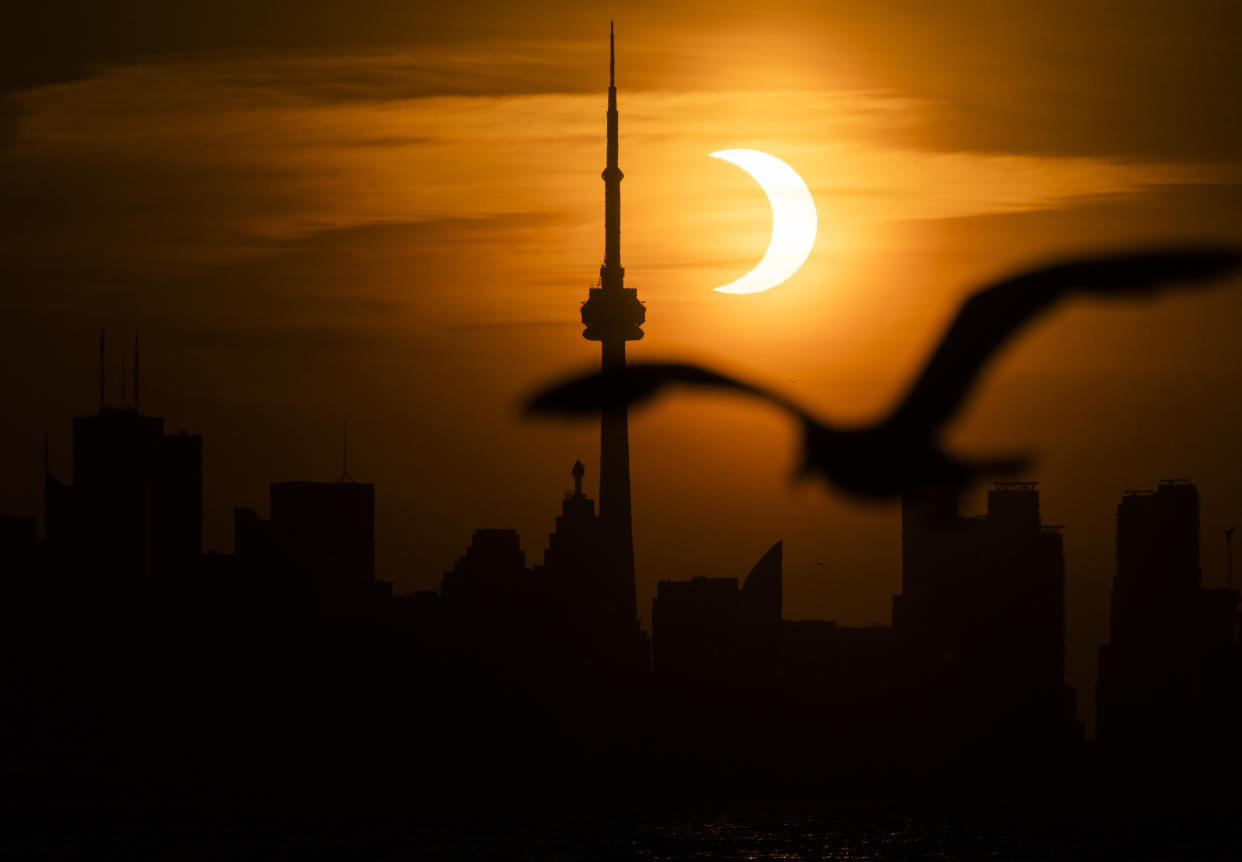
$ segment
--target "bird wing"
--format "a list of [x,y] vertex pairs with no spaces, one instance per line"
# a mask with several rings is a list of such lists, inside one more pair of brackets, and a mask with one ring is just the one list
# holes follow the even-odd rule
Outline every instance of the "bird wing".
[[1025,325],[1068,293],[1108,296],[1133,296],[1147,294],[1174,286],[1183,287],[1231,273],[1242,264],[1242,248],[1172,248],[1084,258],[1033,269],[984,287],[966,300],[906,396],[886,422],[887,429],[903,437],[930,437],[958,410],[990,359],[1004,343]]
[[596,413],[605,407],[637,404],[650,399],[663,389],[674,385],[723,389],[753,396],[795,413],[800,418],[805,418],[804,411],[767,389],[692,364],[672,363],[636,362],[619,369],[613,369],[571,377],[543,389],[533,395],[525,405],[526,413],[577,415]]

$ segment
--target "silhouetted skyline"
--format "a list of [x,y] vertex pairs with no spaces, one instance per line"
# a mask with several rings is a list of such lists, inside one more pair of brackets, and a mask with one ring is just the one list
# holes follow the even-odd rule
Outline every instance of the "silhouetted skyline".
[[[564,856],[554,834],[637,850],[603,811],[1021,809],[1023,835],[1056,835],[1058,815],[1102,835],[1123,810],[1151,856],[1180,808],[1237,810],[1242,751],[1242,637],[1230,537],[1242,514],[1239,230],[1242,88],[1232,37],[1242,19],[1237,6],[1017,6],[638,4],[610,35],[606,88],[599,11],[557,1],[455,8],[370,0],[346,10],[189,4],[151,14],[147,2],[71,3],[15,10],[0,71],[0,344],[8,370],[0,447],[0,737],[10,743],[2,771],[23,797],[0,846],[145,850],[179,829],[184,843],[307,847],[328,822],[367,821],[338,841],[363,856],[395,822],[414,824],[414,856],[448,836],[452,859],[480,845]],[[771,224],[754,187],[707,156],[722,148],[759,148],[786,161],[818,207],[819,233],[803,268],[770,292],[742,297],[712,292],[757,261]],[[956,851],[953,839],[913,820],[868,820],[859,848]],[[733,828],[757,854],[787,855],[748,817],[695,819],[700,854]],[[568,380],[541,401],[590,422],[533,421],[522,412],[532,392]],[[806,853],[850,844],[848,825],[821,834],[789,819]],[[1233,821],[1176,846],[1226,855]],[[533,812],[590,812],[585,820],[532,828]],[[624,261],[621,222],[621,147],[627,168]],[[970,852],[1006,850],[971,829]]]
[[[7,732],[32,746],[22,767],[47,781],[84,782],[82,767],[47,772],[69,741],[51,711],[67,708],[77,725],[71,749],[91,763],[125,755],[130,767],[90,778],[118,788],[131,779],[176,782],[177,769],[207,775],[212,786],[271,743],[270,728],[287,726],[308,698],[318,706],[299,734],[281,741],[282,758],[324,757],[325,777],[360,769],[385,787],[416,762],[421,772],[407,793],[517,793],[509,770],[538,768],[526,789],[558,800],[567,779],[613,799],[665,781],[696,786],[727,766],[733,793],[753,780],[778,782],[784,794],[810,791],[827,772],[882,799],[896,787],[863,778],[876,769],[920,795],[919,775],[933,769],[956,794],[981,775],[1003,799],[1067,788],[1079,779],[1134,793],[1172,768],[1210,791],[1235,774],[1242,672],[1237,591],[1201,588],[1198,491],[1188,479],[1162,480],[1155,491],[1126,491],[1118,507],[1111,641],[1101,649],[1099,751],[1084,748],[1073,688],[1065,682],[1065,559],[1060,525],[1044,524],[1036,482],[1001,482],[988,492],[986,516],[964,517],[953,485],[908,490],[902,498],[902,592],[894,596],[891,625],[852,627],[830,620],[789,619],[784,612],[782,542],[775,542],[744,578],[694,575],[660,582],[653,604],[650,659],[615,592],[615,546],[583,485],[587,468],[577,460],[541,565],[529,566],[514,529],[480,528],[434,592],[397,593],[375,577],[375,485],[353,481],[271,483],[270,524],[251,509],[234,510],[236,555],[202,554],[192,545],[201,523],[201,437],[161,434],[164,420],[104,402],[95,415],[74,419],[74,483],[48,478],[48,541],[37,541],[33,519],[0,519],[0,559],[7,571],[5,646],[11,675],[40,683],[9,691],[24,700]],[[377,724],[418,728],[407,741],[354,763],[357,735]],[[267,791],[288,794],[302,773],[283,761],[247,767]],[[496,734],[488,718],[502,708],[509,717],[509,733]],[[579,769],[598,758],[611,766],[586,778]],[[134,720],[153,709],[157,727]],[[243,707],[247,716],[217,723]]]
[[[598,499],[597,428],[523,421],[514,408],[536,385],[595,362],[574,313],[601,264],[600,178],[606,82],[599,11],[556,3],[454,9],[378,0],[313,13],[196,3],[153,16],[143,1],[121,0],[104,9],[82,2],[14,8],[0,70],[1,332],[7,421],[0,424],[0,511],[30,518],[43,512],[42,438],[55,476],[70,479],[72,417],[94,411],[96,332],[109,330],[107,399],[117,404],[134,331],[142,334],[141,409],[204,438],[203,549],[231,552],[235,506],[266,516],[270,482],[337,478],[342,417],[351,419],[351,473],[377,483],[376,576],[400,591],[433,589],[479,525],[513,526],[536,564],[568,463],[582,458]],[[653,309],[637,359],[677,357],[782,393],[831,425],[866,425],[896,401],[971,286],[1049,260],[1160,242],[1236,241],[1242,92],[1233,49],[1237,4],[1146,5],[1122,15],[1103,5],[1021,7],[970,1],[953,7],[844,5],[755,10],[727,3],[627,8],[617,22],[627,281]],[[1066,524],[1069,674],[1090,717],[1100,643],[1107,643],[1115,492],[1171,476],[1194,476],[1204,503],[1201,554],[1205,586],[1224,587],[1224,530],[1242,522],[1242,462],[1231,443],[1242,424],[1242,294],[1235,285],[1124,308],[1074,299],[1011,345],[951,429],[945,444],[956,454],[1034,453],[1048,517]],[[790,612],[859,626],[886,620],[900,577],[898,504],[864,508],[830,490],[791,486],[791,427],[761,406],[690,393],[629,416],[638,613],[646,626],[658,581],[726,570],[784,538]],[[802,272],[774,291],[747,298],[712,293],[759,259],[771,225],[763,196],[740,171],[707,155],[723,147],[757,147],[787,160],[806,181],[821,212],[819,240]],[[964,510],[983,511],[983,487],[968,492]]]
[[[1106,782],[1138,763],[1230,774],[1242,742],[1235,731],[1242,702],[1242,666],[1237,591],[1201,588],[1198,488],[1188,480],[1163,480],[1155,492],[1128,491],[1117,509],[1116,559],[1109,643],[1100,647],[1100,754],[1085,749],[1075,690],[1066,680],[1066,559],[1061,527],[1044,524],[1037,481],[999,482],[987,494],[987,514],[969,518],[960,513],[961,475],[930,485],[917,458],[905,459],[887,487],[901,490],[901,583],[888,624],[859,627],[785,616],[783,540],[772,545],[744,578],[692,570],[656,585],[649,638],[640,630],[633,552],[626,389],[595,400],[601,422],[601,509],[583,489],[588,467],[577,459],[541,565],[528,565],[518,530],[479,528],[434,591],[397,592],[376,574],[376,485],[352,479],[345,448],[337,482],[272,481],[267,520],[247,506],[233,509],[234,554],[202,553],[203,437],[164,433],[164,419],[139,412],[139,348],[135,338],[129,401],[107,399],[107,340],[99,333],[97,413],[73,419],[73,482],[57,479],[44,448],[46,540],[29,519],[5,518],[0,553],[10,572],[8,647],[16,672],[51,683],[86,724],[79,744],[104,759],[129,749],[140,774],[163,775],[159,739],[183,739],[173,763],[192,763],[226,749],[243,758],[264,739],[263,726],[287,722],[305,696],[325,706],[288,753],[345,752],[364,723],[417,721],[427,740],[457,740],[436,753],[411,739],[398,758],[427,764],[421,792],[473,783],[511,787],[502,764],[514,759],[548,772],[534,784],[548,793],[586,759],[613,757],[653,779],[698,782],[724,766],[798,786],[816,783],[830,763],[856,782],[877,764],[905,778],[941,769],[956,783],[977,770],[1004,786],[1029,774],[1056,785],[1087,769]],[[645,309],[622,283],[619,250],[618,110],[611,43],[605,181],[605,255],[599,281],[581,310],[587,339],[603,342],[603,382],[627,376],[623,343],[639,338]],[[1219,267],[1217,257],[1153,254],[1035,272],[971,300],[963,312],[1034,280],[1035,295],[1017,297],[1025,309],[1049,302],[1065,272],[1131,288]],[[950,414],[982,358],[1006,338],[1003,332],[948,336],[911,400],[937,416]],[[62,657],[91,649],[130,697],[92,705],[96,683],[61,666]],[[34,691],[24,707],[31,725],[12,730],[48,757],[68,738],[36,731],[58,702]],[[196,743],[199,731],[261,691],[262,707],[218,740]],[[479,719],[502,707],[539,747],[493,734]],[[186,708],[175,692],[217,688],[217,705],[202,713]],[[148,655],[181,670],[169,692],[150,675]],[[612,794],[644,782],[604,772],[591,780]],[[131,727],[130,712],[152,709],[165,717],[158,728]],[[962,339],[987,342],[981,358],[957,348]],[[402,685],[395,670],[418,667],[417,684]],[[964,372],[933,373],[947,361],[970,365]],[[284,785],[291,773],[280,767],[263,780]],[[379,776],[387,768],[364,760],[360,767]]]

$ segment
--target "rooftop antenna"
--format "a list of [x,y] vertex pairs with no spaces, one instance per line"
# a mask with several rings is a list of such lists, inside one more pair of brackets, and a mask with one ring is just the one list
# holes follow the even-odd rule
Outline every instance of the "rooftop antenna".
[[1225,530],[1225,535],[1227,559],[1227,588],[1232,590],[1232,536],[1235,531],[1232,527]]
[[120,375],[120,401],[119,405],[120,409],[124,409],[126,404],[126,379],[124,366],[124,362],[122,359]]
[[343,424],[342,466],[342,473],[339,482],[354,482],[353,478],[349,475],[348,468],[348,421],[346,417]]
[[49,445],[49,441],[48,432],[45,431],[43,437],[43,457],[45,473],[45,477],[50,474]]
[[140,383],[139,346],[138,335],[135,331],[134,341],[133,374],[133,406],[136,413],[139,409],[139,389]]
[[101,328],[99,335],[99,409],[101,413],[105,406],[105,330]]

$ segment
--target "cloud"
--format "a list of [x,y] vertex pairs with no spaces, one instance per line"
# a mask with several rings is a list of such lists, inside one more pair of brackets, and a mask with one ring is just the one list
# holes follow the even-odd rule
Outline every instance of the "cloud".
[[[226,330],[302,331],[326,325],[380,332],[560,320],[564,296],[584,294],[600,261],[602,94],[410,95],[437,59],[390,52],[267,59],[181,56],[104,69],[89,78],[25,91],[15,137],[0,161],[0,272],[11,285],[8,307],[77,309],[127,305]],[[625,254],[630,270],[671,302],[736,277],[760,256],[767,239],[768,211],[760,190],[741,172],[706,157],[724,147],[751,147],[778,154],[805,177],[820,207],[820,246],[837,259],[902,223],[1074,208],[1095,200],[1144,196],[1159,188],[1236,183],[1238,165],[942,149],[910,145],[915,130],[936,122],[935,103],[886,91],[747,90],[621,91]],[[456,46],[456,68],[496,74],[484,54]],[[550,47],[517,46],[515,55],[556,56]]]
[[[282,242],[355,225],[488,216],[504,212],[595,213],[602,123],[600,96],[552,93],[476,96],[419,95],[443,58],[389,54],[243,61],[183,58],[108,69],[83,81],[48,86],[22,93],[17,133],[1,169],[6,196],[7,253],[20,259],[71,262],[89,259],[148,271],[263,255]],[[727,145],[767,149],[794,163],[841,218],[935,218],[1058,206],[1078,196],[1133,193],[1150,184],[1233,181],[1238,170],[1231,166],[930,150],[902,144],[909,130],[933,122],[933,105],[883,92],[773,91],[681,92],[643,91],[623,94],[623,160],[636,177],[660,177],[661,187],[626,199],[655,212],[691,211],[702,196],[700,154]],[[494,77],[496,58],[464,51],[448,69],[477,68]]]
[[[691,90],[794,89],[885,91],[933,104],[937,121],[912,130],[907,144],[935,149],[1102,156],[1122,154],[1154,161],[1216,161],[1242,158],[1242,76],[1238,76],[1234,35],[1242,23],[1242,7],[1230,0],[1198,0],[1190,5],[1138,0],[1124,4],[1057,1],[1018,5],[977,0],[938,4],[904,0],[881,4],[829,4],[798,0],[771,0],[760,7],[748,3],[633,0],[619,20],[621,84],[626,88]],[[0,93],[91,77],[106,68],[199,61],[231,66],[232,79],[260,90],[297,79],[299,97],[328,101],[549,92],[599,93],[602,88],[604,32],[609,13],[595,5],[552,0],[518,4],[479,0],[467,4],[373,0],[254,4],[245,0],[185,0],[172,7],[156,0],[48,0],[14,7],[0,36]],[[368,57],[405,58],[368,69]]]

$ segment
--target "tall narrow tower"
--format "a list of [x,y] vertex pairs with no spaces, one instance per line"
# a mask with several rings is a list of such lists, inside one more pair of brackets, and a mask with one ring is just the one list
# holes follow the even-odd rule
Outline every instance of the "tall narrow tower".
[[[590,289],[588,300],[581,306],[581,317],[585,326],[584,339],[602,342],[602,367],[605,372],[623,368],[626,362],[625,343],[643,338],[641,326],[645,318],[645,309],[635,290],[623,286],[624,270],[620,263],[620,181],[624,177],[618,166],[618,117],[615,81],[615,55],[613,35],[610,25],[610,80],[608,92],[606,165],[602,175],[605,185],[605,254],[598,287]],[[615,596],[618,619],[636,620],[636,609],[630,489],[627,407],[611,403],[602,410],[599,506],[599,516],[609,564],[608,573]]]

